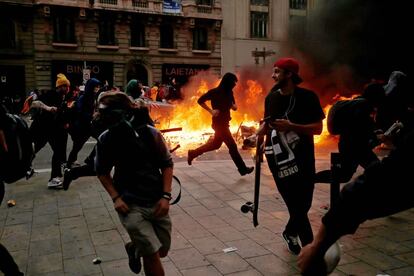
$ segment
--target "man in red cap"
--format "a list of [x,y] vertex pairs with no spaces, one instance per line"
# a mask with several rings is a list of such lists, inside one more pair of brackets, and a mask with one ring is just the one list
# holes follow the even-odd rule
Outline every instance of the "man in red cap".
[[281,58],[274,64],[272,77],[276,83],[265,99],[264,122],[257,133],[266,135],[265,150],[266,158],[277,187],[288,208],[290,218],[282,234],[290,252],[296,255],[300,253],[301,247],[298,241],[298,236],[303,246],[313,241],[313,234],[307,213],[311,206],[314,187],[315,161],[313,136],[322,133],[322,121],[325,116],[317,95],[312,91],[296,86],[303,81],[299,75],[299,64],[294,58]]

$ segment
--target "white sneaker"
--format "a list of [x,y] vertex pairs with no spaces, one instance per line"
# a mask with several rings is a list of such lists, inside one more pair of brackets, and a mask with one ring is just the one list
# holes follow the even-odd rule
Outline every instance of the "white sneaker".
[[57,177],[56,177],[52,179],[48,182],[48,188],[63,188],[63,183],[61,179]]

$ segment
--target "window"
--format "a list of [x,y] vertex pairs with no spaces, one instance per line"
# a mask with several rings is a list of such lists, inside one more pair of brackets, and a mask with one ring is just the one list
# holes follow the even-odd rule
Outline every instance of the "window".
[[289,1],[290,9],[295,9],[306,10],[307,8],[307,0],[291,0]]
[[115,34],[115,22],[111,17],[107,15],[104,15],[100,17],[99,24],[99,39],[98,44],[101,45],[116,45]]
[[206,28],[194,28],[193,31],[193,49],[196,50],[207,50],[208,48],[208,43],[207,45],[208,37],[208,32]]
[[74,18],[65,14],[61,13],[57,13],[53,20],[54,31],[53,36],[53,42],[58,43],[76,43]]
[[251,37],[256,38],[266,38],[267,36],[268,17],[268,13],[260,12],[251,12]]
[[0,39],[0,48],[3,49],[11,49],[16,48],[15,27],[14,22],[10,19],[6,17],[0,17],[0,32],[2,35],[2,39]]
[[196,3],[198,5],[212,6],[213,4],[213,0],[197,0]]
[[250,0],[250,4],[252,5],[263,6],[268,6],[269,4],[269,0]]
[[162,25],[160,28],[160,48],[174,49],[174,31],[172,26],[170,25]]
[[137,47],[146,47],[145,30],[145,25],[141,22],[137,20],[134,20],[131,24],[130,29],[131,37],[131,41],[130,46]]

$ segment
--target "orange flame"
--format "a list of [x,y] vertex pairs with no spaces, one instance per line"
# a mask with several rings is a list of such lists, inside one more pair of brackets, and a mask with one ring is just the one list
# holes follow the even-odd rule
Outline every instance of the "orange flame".
[[[182,131],[165,133],[164,136],[172,148],[180,143],[180,148],[175,152],[179,156],[184,156],[188,149],[196,148],[207,141],[214,133],[211,127],[211,115],[200,106],[198,105],[197,101],[200,96],[219,84],[219,80],[210,76],[202,76],[200,77],[192,78],[188,84],[181,89],[185,99],[167,108],[152,108],[151,113],[152,119],[159,121],[158,129],[164,129],[182,127]],[[231,113],[232,119],[230,123],[230,129],[239,144],[241,144],[244,138],[240,130],[241,125],[248,127],[253,127],[257,129],[259,120],[262,118],[264,109],[264,100],[267,93],[262,85],[257,81],[248,79],[247,81],[239,80],[238,85],[233,89],[238,110]],[[323,122],[323,130],[322,134],[314,137],[316,146],[326,146],[336,140],[327,132],[326,119]],[[333,102],[347,98],[337,95],[333,98]],[[332,105],[326,105],[324,109],[325,114],[328,114],[329,110]]]

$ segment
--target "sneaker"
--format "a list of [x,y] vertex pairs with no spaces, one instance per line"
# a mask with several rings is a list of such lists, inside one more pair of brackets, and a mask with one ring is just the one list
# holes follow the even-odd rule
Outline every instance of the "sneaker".
[[35,172],[33,168],[30,168],[26,173],[26,180],[30,179],[34,174]]
[[300,251],[301,251],[301,247],[298,242],[298,237],[294,236],[291,236],[286,233],[286,231],[285,230],[282,234],[283,239],[285,240],[287,247],[289,251],[290,252],[295,255],[299,255]]
[[194,153],[194,150],[188,150],[187,161],[188,165],[192,165],[192,160],[196,157]]
[[67,168],[64,170],[63,187],[63,188],[65,191],[68,190],[69,186],[71,183],[73,179],[72,170],[72,169]]
[[239,173],[242,175],[240,176],[244,176],[244,175],[252,173],[254,171],[254,167],[247,167],[243,170],[239,170]]
[[57,188],[61,188],[63,187],[62,180],[60,178],[56,177],[52,179],[48,182],[48,188],[50,189]]
[[129,260],[129,264],[130,270],[136,274],[139,274],[141,270],[141,266],[140,257],[138,257],[136,256],[135,247],[132,242],[127,242],[129,243],[125,244],[125,248],[128,255]]

